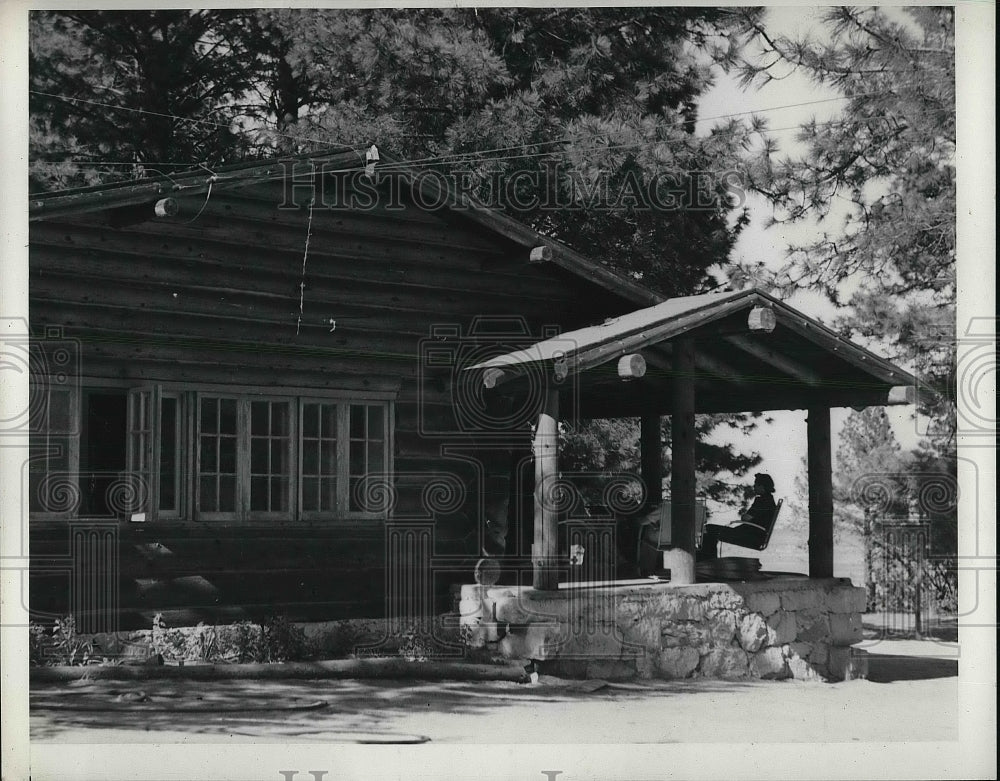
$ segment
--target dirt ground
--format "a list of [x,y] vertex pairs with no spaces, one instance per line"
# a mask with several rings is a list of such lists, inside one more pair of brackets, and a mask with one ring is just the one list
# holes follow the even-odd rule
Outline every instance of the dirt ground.
[[32,687],[31,734],[33,743],[165,743],[321,741],[327,743],[517,743],[532,734],[536,743],[602,743],[956,741],[958,714],[958,643],[927,640],[872,640],[869,679],[831,684],[790,681],[651,681],[616,683],[566,680],[543,676],[536,685],[501,682],[438,682],[357,680],[269,681],[97,681]]

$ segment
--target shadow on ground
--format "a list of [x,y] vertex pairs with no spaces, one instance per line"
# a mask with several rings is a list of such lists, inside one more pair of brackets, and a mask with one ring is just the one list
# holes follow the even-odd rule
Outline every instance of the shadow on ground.
[[898,681],[908,681],[925,680],[958,676],[958,660],[929,657],[899,656],[871,654],[868,663],[868,680],[875,683],[888,683]]
[[54,740],[67,730],[179,731],[196,735],[242,735],[281,738],[335,733],[348,737],[352,734],[367,736],[385,734],[385,742],[416,742],[409,734],[394,741],[384,725],[420,714],[440,714],[459,717],[497,714],[513,706],[533,703],[548,706],[603,699],[613,708],[625,708],[630,698],[639,697],[665,700],[679,696],[714,695],[739,691],[750,684],[738,681],[642,682],[604,685],[593,691],[594,682],[551,679],[538,687],[505,682],[378,681],[362,680],[264,681],[241,680],[218,682],[164,681],[131,682],[99,681],[33,687],[31,692],[32,740]]

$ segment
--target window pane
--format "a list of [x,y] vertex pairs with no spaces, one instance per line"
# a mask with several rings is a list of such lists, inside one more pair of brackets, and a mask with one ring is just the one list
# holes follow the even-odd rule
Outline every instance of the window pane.
[[320,509],[318,505],[319,479],[314,477],[307,477],[303,479],[302,498],[302,510],[308,512]]
[[255,474],[266,474],[268,471],[268,454],[267,439],[254,437],[251,442],[251,472]]
[[368,407],[368,437],[371,439],[384,439],[383,427],[384,408],[380,406],[372,405]]
[[219,399],[219,433],[235,435],[237,426],[237,401],[234,399]]
[[365,444],[363,441],[357,442],[352,441],[350,444],[350,475],[364,475],[366,471],[365,456]]
[[200,413],[201,419],[201,431],[204,433],[214,433],[218,431],[218,399],[204,398],[201,401],[201,409]]
[[304,437],[313,438],[319,436],[319,410],[320,408],[318,404],[303,404],[302,427],[302,432]]
[[284,511],[287,509],[288,499],[287,495],[288,491],[288,480],[284,477],[271,477],[271,492],[270,499],[271,505],[269,509],[273,511]]
[[285,474],[288,469],[287,459],[288,439],[271,439],[270,466],[270,472],[273,474]]
[[253,477],[251,480],[251,499],[250,506],[252,511],[266,511],[269,509],[268,502],[268,479],[265,477]]
[[384,471],[384,464],[383,460],[384,448],[384,444],[379,441],[375,441],[368,444],[368,470],[372,473],[380,472]]
[[318,474],[319,466],[319,442],[314,440],[304,440],[302,448],[302,473],[305,475],[314,475]]
[[284,402],[276,402],[272,404],[270,435],[275,436],[286,437],[289,433],[289,405]]
[[322,474],[327,475],[335,475],[337,462],[336,441],[324,440],[322,444]]
[[323,511],[331,511],[336,509],[336,491],[337,481],[333,478],[323,478],[321,484],[322,495],[321,500]]
[[365,407],[362,405],[350,405],[350,438],[364,438],[365,434]]
[[203,436],[201,438],[200,467],[200,471],[203,473],[213,472],[217,471],[217,439],[213,436]]
[[174,398],[161,398],[160,437],[159,509],[166,511],[176,510],[177,504],[178,450],[177,432],[178,428],[178,400]]
[[228,474],[235,474],[236,470],[236,441],[235,437],[220,437],[219,442],[219,471]]
[[352,511],[359,511],[364,509],[358,500],[363,497],[359,485],[361,481],[360,478],[351,478],[349,482],[349,509]]
[[335,439],[337,436],[337,404],[327,404],[322,406],[322,416],[323,420],[322,427],[322,436]]
[[235,477],[223,475],[219,479],[219,512],[231,512],[235,510]]
[[216,479],[210,476],[208,477],[202,477],[200,481],[200,509],[205,512],[210,512],[217,511],[218,507],[216,488]]
[[269,403],[264,401],[251,402],[251,433],[255,435],[267,435],[269,428],[268,423]]

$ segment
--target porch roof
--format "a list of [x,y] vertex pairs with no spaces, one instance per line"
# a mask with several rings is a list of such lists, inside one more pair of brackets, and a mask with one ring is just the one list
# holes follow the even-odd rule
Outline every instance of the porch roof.
[[[511,390],[552,374],[561,382],[561,403],[566,413],[586,417],[618,417],[669,412],[674,379],[672,342],[690,338],[695,348],[696,412],[706,413],[914,403],[917,379],[901,368],[842,337],[829,328],[762,291],[750,290],[674,298],[595,325],[569,332],[467,367],[469,371],[479,371],[487,388],[510,383]],[[623,356],[640,354],[647,368],[644,375],[624,382],[615,366]]]

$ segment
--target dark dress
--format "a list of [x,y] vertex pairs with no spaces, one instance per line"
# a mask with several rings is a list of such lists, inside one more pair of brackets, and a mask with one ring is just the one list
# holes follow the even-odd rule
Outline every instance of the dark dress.
[[705,526],[701,548],[698,555],[698,560],[713,560],[718,558],[718,543],[723,542],[756,549],[764,542],[774,521],[775,503],[772,495],[767,493],[757,496],[744,516],[749,515],[750,519],[733,526],[726,526],[711,524]]

